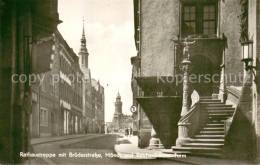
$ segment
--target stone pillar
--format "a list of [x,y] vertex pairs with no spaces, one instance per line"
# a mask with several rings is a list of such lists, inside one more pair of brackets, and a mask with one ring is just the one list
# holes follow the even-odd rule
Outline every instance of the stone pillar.
[[[183,61],[182,60],[183,70],[183,99],[182,106],[181,117],[182,117],[187,114],[190,109],[192,100],[191,99],[191,85],[189,80],[189,76],[190,72],[191,62],[189,59],[189,53]],[[190,123],[186,123],[180,122],[178,124],[178,138],[176,141],[176,146],[180,146],[184,143],[188,141],[189,141],[190,137],[189,135],[190,133],[189,129]]]
[[163,148],[163,146],[157,134],[154,129],[153,127],[151,133],[151,138],[149,144],[149,148]]
[[[255,147],[256,145],[255,152],[255,163],[260,163],[260,87],[259,83],[256,83],[256,90],[254,91],[256,94],[256,101],[255,103],[256,105],[254,109],[255,113],[254,114],[255,119],[254,123],[256,135],[255,134],[256,138],[256,140]],[[257,81],[258,82],[260,82],[260,78],[258,74]]]
[[190,138],[190,133],[189,128],[191,124],[192,123],[178,123],[178,137],[176,141],[176,146],[180,146],[185,143],[188,142],[189,142]]
[[[223,102],[225,102],[227,98],[226,83],[226,78],[225,76],[226,72],[226,68],[225,64],[226,60],[225,48],[223,49],[222,58],[222,64],[220,66],[221,71],[220,75],[219,90],[218,99],[219,99]],[[224,41],[225,42],[226,42],[226,38],[224,34],[222,34],[222,38]]]
[[221,72],[220,83],[219,92],[218,99],[219,99],[223,102],[225,102],[227,98],[226,87],[225,71],[225,65],[223,64],[219,67],[221,67]]
[[182,61],[183,68],[182,68],[184,73],[183,76],[183,98],[182,107],[181,116],[183,116],[188,113],[189,109],[190,111],[191,101],[191,91],[190,87],[191,88],[189,80],[189,75],[191,62],[190,62],[189,58],[187,58]]

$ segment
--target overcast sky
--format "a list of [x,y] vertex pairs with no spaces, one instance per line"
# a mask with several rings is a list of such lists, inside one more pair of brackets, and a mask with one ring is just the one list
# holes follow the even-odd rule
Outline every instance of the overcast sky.
[[131,79],[131,73],[132,65],[131,67],[130,57],[136,55],[134,43],[134,33],[133,0],[59,0],[59,14],[60,18],[63,22],[57,27],[67,42],[77,55],[80,47],[80,40],[82,33],[82,21],[84,16],[85,22],[85,31],[87,43],[87,47],[89,52],[89,66],[91,70],[92,78],[99,80],[105,89],[105,121],[111,121],[115,110],[114,105],[118,89],[121,95],[123,104],[123,113],[127,114],[131,114],[129,109],[132,104]]

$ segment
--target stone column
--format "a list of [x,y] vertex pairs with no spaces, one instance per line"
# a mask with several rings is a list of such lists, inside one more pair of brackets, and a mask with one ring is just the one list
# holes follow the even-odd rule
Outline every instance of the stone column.
[[226,86],[225,71],[225,50],[223,50],[222,61],[222,63],[220,67],[221,67],[221,72],[220,83],[219,92],[218,99],[219,99],[223,102],[225,102],[227,98],[226,90]]
[[[182,106],[181,117],[182,117],[187,114],[190,109],[191,105],[191,85],[189,80],[189,76],[190,72],[191,62],[189,59],[189,54],[182,62],[183,68],[182,68],[184,73],[183,74],[183,99]],[[185,143],[190,140],[189,132],[189,128],[191,124],[186,122],[179,122],[178,125],[178,137],[176,141],[176,146],[180,146],[184,143]]]
[[182,144],[184,144],[190,141],[190,131],[189,126],[190,128],[191,123],[187,122],[181,123],[179,121],[178,126],[178,137],[176,141],[176,146],[182,146]]
[[187,58],[182,61],[183,68],[182,68],[184,73],[183,74],[183,98],[182,107],[181,116],[183,116],[188,113],[189,109],[190,111],[191,101],[191,91],[190,87],[191,88],[189,80],[189,76],[191,61],[190,62],[189,58]]
[[256,100],[255,104],[256,104],[254,108],[255,114],[254,112],[255,117],[254,115],[255,120],[254,123],[256,135],[255,134],[256,138],[256,142],[255,155],[256,153],[255,158],[255,163],[260,163],[260,88],[259,81],[260,83],[260,78],[259,74],[260,72],[258,72],[258,76],[256,77],[257,81],[256,82],[258,83],[255,83],[255,88],[254,93],[256,96]]

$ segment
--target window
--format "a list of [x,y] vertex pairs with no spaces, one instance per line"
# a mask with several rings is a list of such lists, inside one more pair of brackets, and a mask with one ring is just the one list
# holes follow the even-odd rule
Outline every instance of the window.
[[182,26],[182,36],[183,38],[193,34],[203,34],[211,36],[212,35],[216,34],[217,18],[217,9],[216,2],[212,1],[214,2],[209,2],[185,3],[184,2],[182,11],[183,9],[182,15],[183,19]]
[[59,86],[58,85],[60,78],[56,76],[54,78],[54,92],[56,97],[58,97],[58,88]]
[[42,91],[46,91],[46,83],[45,76],[47,75],[42,74],[41,77],[43,80],[42,85],[41,83]]
[[50,87],[50,94],[52,94],[53,96],[55,88],[54,85],[54,79],[53,75],[50,75],[50,80],[49,78],[50,84],[49,83]]
[[183,26],[184,24],[183,30],[184,28],[184,34],[186,35],[191,34],[195,34],[196,32],[196,6],[194,5],[188,5],[190,6],[186,5],[188,6],[184,6],[184,22]]
[[215,5],[207,5],[203,6],[203,34],[209,35],[217,33],[216,32],[216,12]]
[[41,108],[40,113],[40,126],[48,126],[48,110],[44,108]]

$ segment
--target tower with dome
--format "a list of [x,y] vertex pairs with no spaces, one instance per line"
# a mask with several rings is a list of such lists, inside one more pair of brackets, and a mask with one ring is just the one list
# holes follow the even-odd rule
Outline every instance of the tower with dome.
[[116,97],[115,106],[115,110],[112,122],[110,127],[110,131],[111,130],[118,132],[116,131],[122,131],[126,128],[131,127],[133,128],[133,119],[131,115],[127,115],[123,114],[122,110],[122,106],[123,104],[121,100],[121,96],[119,92],[118,92]]

